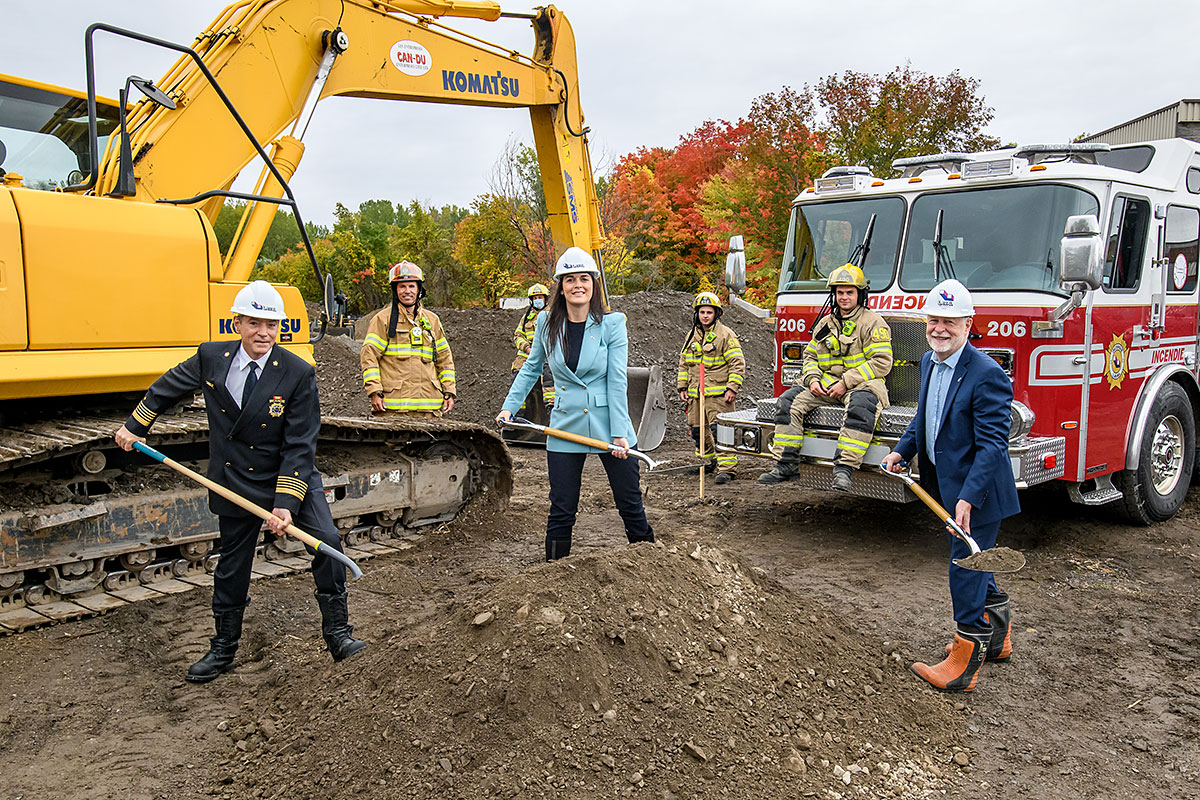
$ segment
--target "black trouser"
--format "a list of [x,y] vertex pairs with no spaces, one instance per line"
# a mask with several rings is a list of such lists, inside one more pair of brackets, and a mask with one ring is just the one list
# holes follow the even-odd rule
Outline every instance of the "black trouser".
[[[215,571],[212,606],[215,614],[246,606],[255,550],[262,521],[254,516],[232,516],[222,515],[218,517],[220,532],[220,557]],[[341,551],[342,545],[326,501],[320,479],[315,479],[293,520],[296,526],[320,540],[326,545]],[[345,566],[322,553],[316,553],[312,563],[312,570],[318,592],[340,595],[345,589]],[[306,547],[311,556],[315,551]]]
[[[547,460],[550,489],[550,508],[546,530],[547,547],[554,541],[570,542],[578,508],[582,473],[588,453],[548,451]],[[620,459],[608,454],[600,454],[599,457],[606,471],[615,504],[624,523],[628,541],[653,541],[653,531],[646,518],[640,487],[639,461],[633,458]]]

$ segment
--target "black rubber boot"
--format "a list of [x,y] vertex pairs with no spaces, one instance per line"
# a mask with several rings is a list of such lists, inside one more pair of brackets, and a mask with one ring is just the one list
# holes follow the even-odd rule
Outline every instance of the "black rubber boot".
[[209,682],[222,673],[232,668],[241,635],[245,606],[239,608],[222,612],[214,612],[215,636],[210,639],[210,649],[201,659],[189,667],[186,676],[187,682],[202,683]]
[[733,472],[718,472],[714,479],[714,484],[719,485],[731,482],[734,478]]
[[328,649],[335,662],[339,662],[364,650],[367,646],[367,642],[352,638],[353,628],[348,622],[348,605],[347,592],[337,594],[326,594],[318,592],[315,595],[322,613],[322,633]]
[[771,471],[761,474],[758,479],[758,484],[775,484],[791,480],[798,475],[799,452],[794,448],[788,448],[783,451],[780,458]]
[[571,539],[553,539],[547,538],[545,544],[547,562],[559,559],[568,556],[571,550]]
[[852,486],[851,479],[852,469],[848,466],[839,464],[834,467],[831,488],[836,491],[847,492],[851,491]]
[[993,632],[987,651],[987,661],[1004,663],[1010,659],[1012,650],[1011,637],[1011,609],[1008,595],[1001,592],[989,592],[985,601],[985,617],[992,626]]

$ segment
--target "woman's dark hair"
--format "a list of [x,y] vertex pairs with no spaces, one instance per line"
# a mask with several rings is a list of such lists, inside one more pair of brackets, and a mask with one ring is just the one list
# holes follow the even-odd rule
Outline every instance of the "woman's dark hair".
[[[391,284],[392,296],[391,308],[388,331],[388,340],[395,338],[399,319],[399,307],[398,286],[400,281]],[[418,287],[418,291],[413,313],[414,317],[419,312],[422,300],[425,295],[424,281],[417,281]]]
[[[563,277],[555,282],[548,307],[549,311],[546,328],[547,340],[547,352],[554,350],[565,337],[566,325],[568,320],[566,300],[562,290]],[[588,315],[598,324],[606,313],[598,284],[598,276],[594,273],[587,273],[591,278],[593,288]]]

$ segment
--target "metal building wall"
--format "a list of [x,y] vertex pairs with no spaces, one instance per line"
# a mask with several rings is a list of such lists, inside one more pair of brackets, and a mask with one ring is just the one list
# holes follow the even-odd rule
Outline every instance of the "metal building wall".
[[1083,142],[1102,142],[1114,145],[1119,145],[1133,142],[1182,137],[1200,141],[1200,100],[1192,99],[1185,99],[1137,118],[1084,138]]

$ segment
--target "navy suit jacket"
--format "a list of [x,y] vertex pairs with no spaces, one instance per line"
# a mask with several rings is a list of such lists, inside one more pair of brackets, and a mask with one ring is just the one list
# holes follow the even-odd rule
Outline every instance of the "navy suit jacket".
[[934,447],[936,465],[926,463],[926,438],[925,413],[933,356],[927,351],[921,362],[922,386],[916,413],[895,449],[907,461],[918,458],[920,484],[940,498],[952,516],[958,500],[965,500],[972,505],[971,526],[989,524],[1019,512],[1020,508],[1008,452],[1008,436],[1013,393],[1010,379],[994,360],[967,342],[951,378]]
[[[195,354],[156,380],[125,425],[135,435],[144,436],[162,412],[198,391],[203,393],[210,428],[208,477],[267,509],[285,508],[296,515],[310,487],[319,492],[321,480],[313,462],[320,426],[320,411],[314,367],[281,346],[275,345],[244,409],[239,409],[225,386],[225,379],[241,340],[202,343]],[[210,491],[209,510],[218,515],[249,516],[248,512]]]

